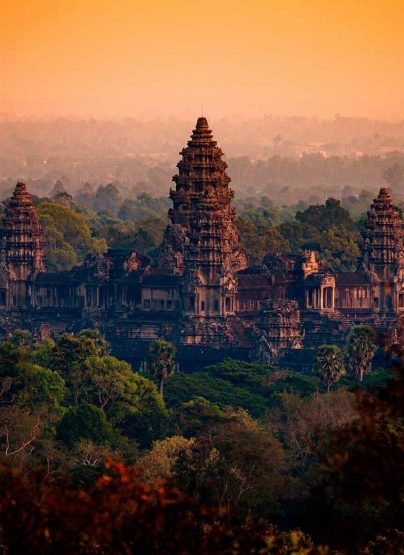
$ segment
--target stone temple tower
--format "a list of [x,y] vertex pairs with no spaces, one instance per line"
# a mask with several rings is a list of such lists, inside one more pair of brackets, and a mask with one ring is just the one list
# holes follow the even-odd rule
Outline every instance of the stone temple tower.
[[394,209],[389,188],[381,188],[379,194],[374,200],[369,211],[363,234],[363,260],[365,268],[372,282],[373,288],[373,305],[378,312],[393,313],[401,312],[404,308],[404,232],[403,221],[398,211]]
[[181,152],[182,158],[178,164],[178,174],[172,178],[176,185],[175,190],[170,190],[173,207],[169,212],[170,222],[166,230],[159,261],[160,270],[183,276],[184,311],[188,316],[209,317],[218,317],[233,314],[235,309],[236,284],[235,273],[247,266],[247,258],[240,246],[239,237],[234,224],[235,210],[230,206],[234,193],[229,187],[230,179],[226,173],[227,164],[222,158],[223,153],[214,140],[206,118],[200,116],[188,144]]
[[[0,232],[1,242],[1,265],[0,288],[4,289],[5,282],[8,281],[6,304],[10,307],[22,307],[26,305],[30,291],[29,282],[40,272],[45,271],[44,258],[44,246],[43,231],[38,219],[37,213],[24,183],[18,182],[6,209]],[[0,296],[4,300],[4,291]]]

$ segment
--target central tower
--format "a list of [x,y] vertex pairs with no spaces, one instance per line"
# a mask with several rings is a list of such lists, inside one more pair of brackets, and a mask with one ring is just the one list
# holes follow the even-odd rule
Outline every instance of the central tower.
[[188,143],[181,153],[182,158],[178,164],[178,174],[173,177],[176,188],[170,190],[170,197],[173,202],[173,208],[169,210],[170,222],[165,232],[163,245],[159,260],[160,271],[177,274],[183,277],[184,312],[190,316],[207,317],[218,317],[233,314],[235,309],[236,283],[235,273],[247,266],[247,258],[240,246],[239,236],[234,223],[235,210],[230,205],[235,193],[229,188],[230,178],[226,173],[227,163],[222,159],[223,153],[214,140],[206,118],[200,117]]

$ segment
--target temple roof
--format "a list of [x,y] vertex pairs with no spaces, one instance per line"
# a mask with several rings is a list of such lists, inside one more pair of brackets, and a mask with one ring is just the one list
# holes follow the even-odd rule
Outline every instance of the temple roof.
[[336,286],[362,286],[370,284],[370,279],[365,274],[356,272],[344,272],[336,274]]
[[173,206],[169,211],[170,222],[165,232],[163,245],[159,255],[159,267],[163,273],[171,272],[183,275],[185,267],[197,267],[201,264],[216,266],[218,261],[223,267],[227,265],[237,271],[247,265],[247,260],[244,252],[241,248],[238,233],[234,223],[235,210],[230,206],[234,193],[229,187],[230,179],[226,172],[227,164],[222,158],[223,153],[215,141],[206,118],[199,117],[188,144],[181,152],[181,158],[177,166],[179,171],[173,178],[177,188],[169,190]]
[[209,125],[207,119],[204,117],[202,116],[197,119],[196,127],[197,129],[202,128],[209,128]]
[[19,279],[25,279],[31,271],[44,271],[44,254],[43,250],[44,242],[43,232],[35,206],[25,184],[21,182],[18,182],[13,193],[6,206],[5,213],[1,226],[1,238],[5,241],[4,248],[7,258],[6,262],[17,274]]
[[254,272],[250,273],[240,272],[237,275],[237,281],[239,289],[250,288],[267,288],[271,286],[272,282],[271,278],[268,274],[264,273],[260,273]]
[[365,224],[365,229],[362,233],[363,240],[362,245],[362,250],[364,261],[368,268],[373,265],[394,264],[398,259],[403,249],[404,233],[402,217],[394,207],[389,188],[382,187],[378,195],[374,200],[367,214],[367,220]]
[[318,286],[322,284],[326,280],[330,279],[335,279],[335,274],[332,272],[328,270],[323,270],[323,271],[312,273],[307,276],[305,280],[305,285]]
[[26,185],[22,182],[18,182],[13,193],[8,202],[7,208],[6,212],[9,217],[13,215],[16,211],[21,210],[28,210],[30,213],[32,218],[37,222],[37,217],[36,212],[33,206],[32,198],[27,189]]
[[143,283],[144,286],[157,287],[177,287],[180,281],[180,277],[176,275],[154,274],[156,275],[149,275],[144,278]]
[[187,145],[192,146],[195,144],[211,144],[211,146],[216,146],[216,141],[213,141],[213,134],[209,126],[207,119],[204,117],[199,117],[196,123],[196,126],[192,133],[190,142],[189,140]]

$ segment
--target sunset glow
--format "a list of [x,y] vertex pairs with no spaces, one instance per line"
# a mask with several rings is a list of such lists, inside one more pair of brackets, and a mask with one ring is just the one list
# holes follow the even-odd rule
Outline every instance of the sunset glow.
[[404,77],[403,66],[404,42],[404,9],[402,1],[298,0],[206,0],[202,2],[193,0],[118,0],[3,0],[0,5],[0,70],[2,83],[0,90],[0,111],[37,115],[48,114],[110,116],[196,115],[203,111],[216,117],[235,113],[257,115],[265,113],[331,116],[338,112],[347,115],[381,118],[401,118],[404,114]]

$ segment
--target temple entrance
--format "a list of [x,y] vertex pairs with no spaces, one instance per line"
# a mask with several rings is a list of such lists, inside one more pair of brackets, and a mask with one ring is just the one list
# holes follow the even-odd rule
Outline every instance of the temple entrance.
[[323,289],[323,308],[326,309],[332,309],[333,307],[333,288],[331,287],[327,287]]

